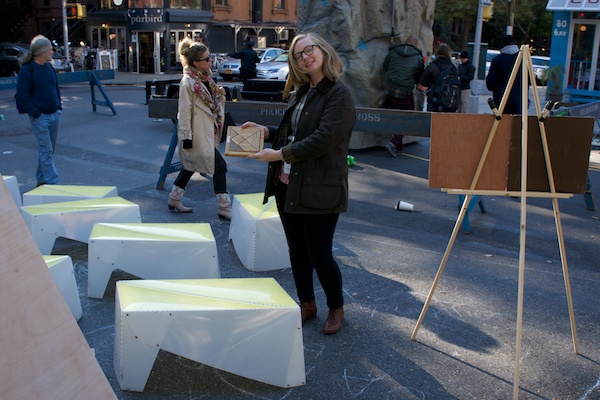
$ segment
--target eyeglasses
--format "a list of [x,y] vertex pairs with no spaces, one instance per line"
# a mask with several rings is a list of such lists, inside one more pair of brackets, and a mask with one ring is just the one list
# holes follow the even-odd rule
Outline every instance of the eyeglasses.
[[204,61],[209,62],[211,59],[209,55],[208,57],[204,58],[202,58],[196,61]]
[[297,62],[301,62],[303,58],[303,55],[309,56],[313,54],[314,50],[314,47],[318,45],[315,44],[314,44],[306,46],[302,51],[293,54],[293,59]]

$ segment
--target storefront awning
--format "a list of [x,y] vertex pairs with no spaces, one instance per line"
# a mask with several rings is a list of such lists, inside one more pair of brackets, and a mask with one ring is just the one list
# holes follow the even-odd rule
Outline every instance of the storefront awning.
[[549,0],[546,9],[550,11],[571,11],[594,12],[600,12],[600,1],[596,0]]

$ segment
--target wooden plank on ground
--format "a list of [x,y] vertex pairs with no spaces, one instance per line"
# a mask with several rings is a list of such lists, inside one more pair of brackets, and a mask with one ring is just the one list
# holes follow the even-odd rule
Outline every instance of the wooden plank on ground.
[[103,400],[117,398],[54,281],[14,202],[4,181],[0,180],[0,235],[2,239],[0,250],[0,351],[2,359],[0,363],[0,379],[1,397],[5,399],[93,399]]

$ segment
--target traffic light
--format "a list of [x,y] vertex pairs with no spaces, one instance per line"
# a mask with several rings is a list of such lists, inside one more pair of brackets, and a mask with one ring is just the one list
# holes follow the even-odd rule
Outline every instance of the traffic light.
[[483,21],[488,22],[493,16],[493,9],[494,3],[492,2],[491,1],[489,6],[483,6]]
[[78,3],[67,3],[66,6],[66,13],[67,19],[80,19],[85,18],[87,13],[86,6]]

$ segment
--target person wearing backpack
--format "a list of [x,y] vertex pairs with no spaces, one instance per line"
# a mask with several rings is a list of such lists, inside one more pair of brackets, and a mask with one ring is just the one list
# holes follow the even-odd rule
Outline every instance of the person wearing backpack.
[[16,100],[19,112],[28,114],[33,132],[37,138],[39,152],[36,176],[38,186],[45,184],[59,184],[59,177],[54,162],[54,154],[58,132],[58,128],[62,107],[57,75],[51,63],[53,52],[52,44],[49,39],[42,35],[37,35],[32,39],[29,52],[22,61],[22,66],[18,74]]
[[461,88],[457,70],[450,58],[451,54],[451,49],[447,44],[441,44],[435,53],[436,57],[434,61],[430,63],[422,75],[419,84],[427,88],[427,111],[436,112],[456,112],[460,103],[461,95]]
[[[410,35],[407,39],[405,44],[395,44],[390,47],[386,56],[383,66],[386,73],[386,82],[387,94],[383,102],[382,106],[389,109],[415,110],[414,91],[415,86],[418,82],[424,70],[424,61],[421,50],[418,47],[418,37]],[[386,147],[393,157],[397,157],[402,152],[403,146],[403,135],[394,135]]]

